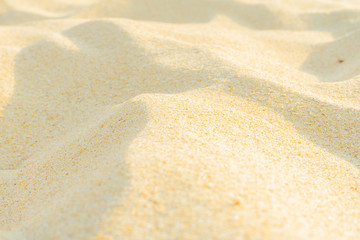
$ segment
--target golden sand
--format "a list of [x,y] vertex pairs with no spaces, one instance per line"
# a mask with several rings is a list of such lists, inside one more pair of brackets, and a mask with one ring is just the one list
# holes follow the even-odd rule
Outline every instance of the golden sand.
[[359,239],[360,233],[360,21],[360,1],[303,0],[50,0],[0,0],[0,240],[90,239],[94,240],[141,239]]

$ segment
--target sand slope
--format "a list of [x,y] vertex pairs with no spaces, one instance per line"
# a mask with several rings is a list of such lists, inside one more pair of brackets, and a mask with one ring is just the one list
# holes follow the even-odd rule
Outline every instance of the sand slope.
[[0,0],[0,239],[12,240],[72,239],[358,239],[360,232],[360,68],[360,5],[358,1],[316,1],[182,0]]

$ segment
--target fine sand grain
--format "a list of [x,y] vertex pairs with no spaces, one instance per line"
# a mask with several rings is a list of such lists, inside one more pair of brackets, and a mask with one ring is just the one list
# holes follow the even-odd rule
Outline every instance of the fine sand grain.
[[360,2],[327,0],[91,0],[0,0],[0,240],[33,240],[84,239],[89,240],[152,239],[272,239],[276,240],[309,239],[360,239]]

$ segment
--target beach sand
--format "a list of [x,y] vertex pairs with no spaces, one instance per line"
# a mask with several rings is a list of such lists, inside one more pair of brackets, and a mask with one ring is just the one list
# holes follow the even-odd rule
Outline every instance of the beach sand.
[[90,240],[149,239],[360,239],[360,1],[310,0],[98,0],[0,0],[0,240],[86,239]]

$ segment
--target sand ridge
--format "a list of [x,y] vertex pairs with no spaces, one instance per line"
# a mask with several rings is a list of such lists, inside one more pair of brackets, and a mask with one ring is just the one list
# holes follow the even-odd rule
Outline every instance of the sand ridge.
[[359,59],[357,51],[359,45],[360,7],[356,0],[339,2],[325,0],[309,1],[183,0],[83,0],[79,1],[57,0],[0,0],[0,239],[12,240],[51,239],[357,239],[360,232],[360,151],[360,110]]

